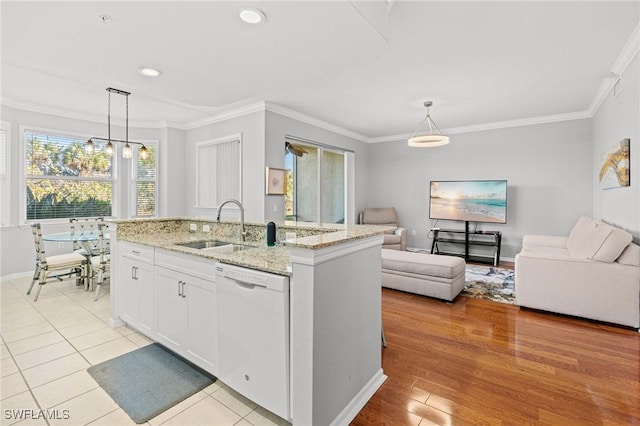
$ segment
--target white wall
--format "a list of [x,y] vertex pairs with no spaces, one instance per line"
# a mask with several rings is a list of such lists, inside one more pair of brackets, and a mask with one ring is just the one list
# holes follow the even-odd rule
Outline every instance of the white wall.
[[[640,55],[637,54],[621,77],[621,91],[615,98],[612,90],[608,95],[593,118],[593,138],[594,142],[592,179],[593,180],[594,216],[629,230],[636,237],[640,237],[640,185],[638,176],[640,172],[640,89],[639,85],[640,65]],[[630,156],[631,186],[622,188],[608,189],[601,189],[598,181],[598,175],[601,165],[602,154],[626,138],[630,138]]]
[[[184,160],[185,164],[185,185],[183,189],[186,203],[186,215],[211,218],[217,217],[217,208],[196,208],[196,147],[197,143],[242,133],[242,201],[245,211],[245,221],[260,222],[264,220],[265,181],[265,124],[264,112],[255,112],[186,131],[185,136],[186,148]],[[240,216],[238,212],[225,210],[222,217],[234,220]]]
[[[450,145],[434,148],[410,148],[405,141],[374,144],[371,148],[368,169],[367,202],[369,207],[396,207],[401,225],[409,229],[408,247],[431,248],[431,240],[427,238],[427,231],[436,223],[428,218],[429,181],[438,180],[508,179],[508,211],[507,224],[480,224],[478,229],[503,231],[502,257],[513,258],[520,249],[523,234],[567,235],[578,217],[592,214],[592,144],[590,119],[586,119],[451,135]],[[463,228],[462,223],[439,221],[439,228]],[[415,229],[417,236],[410,235]]]
[[[284,168],[285,140],[285,135],[292,136],[343,149],[354,151],[355,155],[356,183],[355,192],[355,198],[356,213],[366,206],[366,196],[368,175],[371,171],[368,166],[368,155],[370,148],[369,144],[354,139],[274,112],[268,111],[266,115],[266,166]],[[266,196],[265,207],[265,219],[270,220],[284,220],[284,196]]]
[[169,217],[182,216],[186,215],[187,209],[187,200],[185,188],[185,171],[187,167],[185,147],[185,131],[171,128],[163,129],[160,141],[160,146],[158,162],[159,172],[158,178],[160,187],[164,189],[158,193],[158,203],[160,215]]

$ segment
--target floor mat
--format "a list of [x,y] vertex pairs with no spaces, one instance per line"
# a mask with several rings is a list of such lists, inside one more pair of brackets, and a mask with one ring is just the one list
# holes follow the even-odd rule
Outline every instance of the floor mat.
[[216,378],[158,344],[152,344],[91,367],[87,371],[130,417],[138,424],[145,422],[206,387],[215,382]]

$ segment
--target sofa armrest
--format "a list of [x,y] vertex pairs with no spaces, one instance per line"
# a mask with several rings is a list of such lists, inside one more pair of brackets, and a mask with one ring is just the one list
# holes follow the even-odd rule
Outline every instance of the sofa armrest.
[[406,250],[407,236],[407,230],[406,228],[398,227],[394,232],[395,235],[397,235],[401,236],[401,245],[400,249],[401,251],[405,251]]
[[562,248],[566,248],[568,239],[568,237],[560,236],[534,235],[525,235],[523,238],[523,250],[530,250],[535,247],[545,247]]
[[559,255],[555,253],[529,252],[524,250],[515,257],[515,279],[516,303],[521,306],[620,324],[638,328],[640,324],[640,267],[611,263],[606,263],[580,258]]

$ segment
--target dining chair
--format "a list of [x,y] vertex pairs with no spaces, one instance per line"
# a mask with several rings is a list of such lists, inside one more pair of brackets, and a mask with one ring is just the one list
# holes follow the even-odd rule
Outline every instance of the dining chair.
[[[97,217],[93,218],[69,218],[70,226],[70,231],[73,238],[73,235],[83,236],[81,235],[86,234],[97,232],[99,224],[104,223],[104,217]],[[79,254],[97,256],[99,253],[99,248],[97,242],[93,242],[87,241],[83,244],[79,239],[74,239],[73,242],[73,248],[74,252],[78,252]]]
[[[75,273],[77,279],[86,282],[86,275],[88,259],[80,253],[70,253],[51,256],[47,257],[42,237],[42,232],[40,223],[32,223],[31,226],[34,240],[36,255],[36,265],[34,273],[27,295],[30,294],[36,282],[38,283],[34,297],[34,302],[38,300],[39,294],[42,286],[46,284],[49,279],[57,279],[61,280],[65,276],[69,277]],[[49,275],[53,272],[62,272],[55,275]]]
[[91,257],[90,274],[89,281],[91,290],[95,287],[95,293],[94,302],[98,299],[100,288],[104,280],[110,271],[110,256],[109,252],[110,240],[105,237],[105,231],[108,230],[108,225],[101,223],[98,226],[98,234],[99,238],[98,241],[99,255]]

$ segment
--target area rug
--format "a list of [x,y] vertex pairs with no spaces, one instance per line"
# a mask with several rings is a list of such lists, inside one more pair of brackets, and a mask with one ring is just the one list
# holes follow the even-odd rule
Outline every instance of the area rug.
[[461,294],[468,297],[479,298],[509,304],[515,304],[515,290],[514,271],[512,270],[494,267],[487,267],[472,265],[467,265],[465,276],[466,284]]
[[91,367],[87,371],[131,418],[137,424],[144,423],[176,404],[215,382],[216,378],[210,375],[187,361],[177,356],[158,344],[152,344]]

